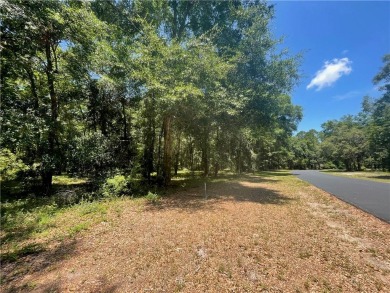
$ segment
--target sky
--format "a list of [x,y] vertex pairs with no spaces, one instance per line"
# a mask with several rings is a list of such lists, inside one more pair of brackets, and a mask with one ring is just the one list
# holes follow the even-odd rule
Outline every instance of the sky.
[[383,65],[382,58],[385,54],[390,53],[390,2],[366,1],[271,1],[275,6],[275,18],[270,26],[275,37],[285,37],[281,48],[288,48],[291,54],[303,53],[303,57],[300,69],[302,76],[299,84],[292,92],[293,103],[303,108],[303,118],[298,127],[298,131],[307,131],[311,129],[321,130],[321,124],[332,119],[339,119],[343,116],[349,114],[354,115],[360,112],[362,99],[367,95],[376,99],[382,95],[372,81],[373,77],[377,74]]

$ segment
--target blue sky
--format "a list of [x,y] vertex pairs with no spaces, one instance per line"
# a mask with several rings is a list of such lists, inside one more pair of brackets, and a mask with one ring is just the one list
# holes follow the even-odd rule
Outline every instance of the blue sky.
[[303,53],[301,72],[303,76],[299,84],[292,93],[293,103],[303,107],[304,118],[298,126],[298,130],[321,129],[321,123],[331,119],[338,119],[347,114],[357,114],[361,109],[362,98],[366,95],[376,98],[381,95],[371,81],[383,65],[382,58],[386,53],[390,53],[390,2],[361,1],[357,2],[347,1],[271,1],[275,6],[275,18],[271,26],[275,37],[285,36],[283,47],[287,47],[291,53]]

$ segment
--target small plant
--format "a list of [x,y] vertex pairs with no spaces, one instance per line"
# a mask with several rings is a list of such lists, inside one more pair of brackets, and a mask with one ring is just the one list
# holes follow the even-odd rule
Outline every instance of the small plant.
[[149,191],[145,198],[146,198],[146,200],[150,203],[155,204],[159,203],[160,199],[160,197],[155,193],[153,193]]
[[103,186],[103,195],[106,197],[112,197],[124,195],[129,192],[128,183],[128,182],[127,178],[123,175],[115,175],[114,177],[108,178]]
[[81,223],[74,226],[69,229],[69,234],[71,237],[76,235],[78,233],[84,230],[87,230],[91,224],[83,222],[85,223]]

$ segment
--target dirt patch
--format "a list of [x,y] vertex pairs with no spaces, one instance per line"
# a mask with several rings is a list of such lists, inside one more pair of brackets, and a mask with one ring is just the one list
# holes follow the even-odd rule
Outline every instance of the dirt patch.
[[63,242],[60,249],[55,247],[36,256],[29,256],[16,263],[6,264],[2,267],[4,292],[212,292],[282,292],[327,291],[366,292],[387,291],[390,287],[388,266],[390,255],[387,243],[390,233],[388,224],[382,222],[285,173],[278,173],[277,176],[245,176],[228,182],[208,184],[208,200],[204,199],[204,186],[180,190],[164,198],[157,204],[147,204],[135,207],[131,200],[121,202],[121,215],[107,213],[107,220],[69,242]]

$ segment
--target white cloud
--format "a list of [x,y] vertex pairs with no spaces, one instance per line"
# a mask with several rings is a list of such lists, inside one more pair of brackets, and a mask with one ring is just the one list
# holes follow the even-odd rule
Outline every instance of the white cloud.
[[351,62],[348,58],[343,58],[341,59],[334,59],[331,61],[326,61],[322,69],[318,71],[315,76],[307,86],[307,90],[314,87],[317,87],[317,91],[321,90],[322,88],[330,86],[336,82],[342,75],[348,75],[352,71]]
[[350,91],[346,93],[339,95],[334,96],[333,99],[341,101],[342,100],[349,99],[357,97],[363,97],[363,95],[362,91],[361,91],[353,90],[355,91]]

